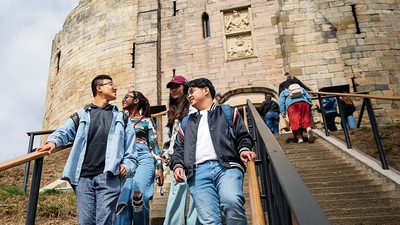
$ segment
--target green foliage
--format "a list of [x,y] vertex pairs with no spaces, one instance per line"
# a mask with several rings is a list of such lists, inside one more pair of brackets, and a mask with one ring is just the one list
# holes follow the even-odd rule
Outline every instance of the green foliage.
[[45,195],[60,195],[64,193],[62,190],[58,189],[47,189],[45,190],[40,194]]
[[19,187],[14,186],[10,185],[4,185],[0,186],[0,197],[4,199],[5,198],[10,198],[16,196],[27,196],[27,194],[23,192],[23,190]]
[[39,203],[38,209],[38,213],[40,216],[51,217],[59,217],[60,214],[62,214],[63,208],[64,208],[62,203]]

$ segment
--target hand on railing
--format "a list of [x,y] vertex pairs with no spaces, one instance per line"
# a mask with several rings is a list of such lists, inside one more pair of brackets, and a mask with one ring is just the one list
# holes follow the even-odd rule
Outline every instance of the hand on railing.
[[247,150],[249,151],[242,151],[240,154],[240,159],[246,164],[250,161],[254,161],[256,159],[256,155],[255,152],[251,151]]
[[54,142],[47,142],[45,145],[38,147],[36,151],[43,152],[49,152],[47,153],[51,154],[53,150],[54,150],[56,146]]

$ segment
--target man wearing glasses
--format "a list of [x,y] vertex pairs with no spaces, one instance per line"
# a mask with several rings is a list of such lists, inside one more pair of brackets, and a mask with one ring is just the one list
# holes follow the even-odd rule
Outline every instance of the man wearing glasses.
[[62,179],[69,181],[75,192],[77,197],[77,204],[78,220],[79,224],[86,225],[113,224],[114,216],[118,197],[120,190],[120,179],[132,175],[137,165],[137,155],[135,149],[135,132],[132,125],[130,125],[130,120],[126,120],[122,112],[115,106],[108,103],[115,100],[117,88],[113,82],[111,77],[107,75],[99,75],[92,80],[91,87],[94,98],[92,103],[86,106],[68,119],[68,121],[49,136],[45,145],[38,148],[38,151],[46,151],[51,152],[54,148],[62,146],[70,142],[74,142],[62,175]]

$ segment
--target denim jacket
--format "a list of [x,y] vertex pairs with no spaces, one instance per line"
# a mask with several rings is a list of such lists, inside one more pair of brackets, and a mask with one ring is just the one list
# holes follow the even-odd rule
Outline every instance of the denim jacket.
[[[135,142],[135,132],[129,120],[127,126],[124,125],[123,113],[119,111],[115,105],[113,108],[113,118],[107,139],[107,143],[104,172],[109,171],[115,175],[119,175],[119,167],[122,163],[127,171],[127,177],[133,176],[133,174],[137,166],[137,156]],[[62,179],[67,180],[73,185],[77,185],[81,172],[86,150],[87,140],[90,124],[90,107],[85,107],[77,112],[80,119],[78,129],[75,128],[74,121],[70,118],[61,126],[48,137],[47,142],[54,142],[58,148],[70,142],[74,142],[62,174]]]
[[312,105],[311,97],[308,93],[303,87],[302,90],[304,94],[302,97],[295,98],[291,98],[289,95],[289,89],[286,89],[280,93],[279,98],[279,103],[280,113],[284,115],[286,115],[289,107],[291,105],[294,103],[299,102],[301,101],[306,102],[311,105]]

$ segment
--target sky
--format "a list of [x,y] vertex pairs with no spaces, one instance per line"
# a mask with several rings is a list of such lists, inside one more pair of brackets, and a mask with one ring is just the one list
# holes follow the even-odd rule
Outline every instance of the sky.
[[[52,41],[56,33],[61,30],[64,21],[66,17],[78,4],[80,0],[0,0],[0,95],[2,98],[2,105],[0,112],[0,162],[14,158],[27,153],[29,139],[26,132],[41,130],[43,117],[51,50]],[[38,143],[34,143],[36,148]]]

